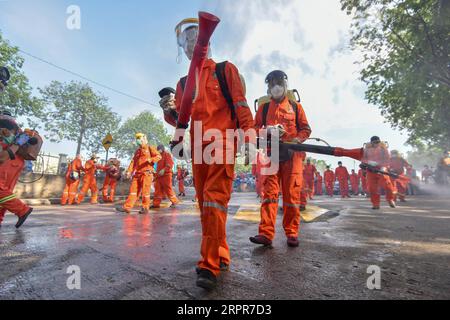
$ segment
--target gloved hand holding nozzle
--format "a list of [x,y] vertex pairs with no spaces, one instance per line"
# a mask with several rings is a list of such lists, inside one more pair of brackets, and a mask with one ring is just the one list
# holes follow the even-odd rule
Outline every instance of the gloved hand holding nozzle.
[[277,137],[282,137],[286,132],[286,131],[283,125],[279,124],[275,125],[269,126],[267,126],[267,132],[268,136],[275,135],[279,136]]
[[161,98],[159,102],[161,108],[166,112],[177,109],[176,108],[175,101],[175,90],[169,87],[161,89],[158,93],[160,97]]

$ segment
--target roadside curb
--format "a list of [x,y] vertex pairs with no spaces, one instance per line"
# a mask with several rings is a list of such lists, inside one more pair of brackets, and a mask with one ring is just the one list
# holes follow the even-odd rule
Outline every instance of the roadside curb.
[[[58,205],[62,202],[60,198],[48,198],[46,199],[21,199],[24,203],[30,206],[39,206],[54,205]],[[116,202],[119,201],[125,200],[128,196],[115,196]],[[83,203],[89,203],[91,197],[85,197]],[[99,199],[99,203],[103,203],[101,199]]]

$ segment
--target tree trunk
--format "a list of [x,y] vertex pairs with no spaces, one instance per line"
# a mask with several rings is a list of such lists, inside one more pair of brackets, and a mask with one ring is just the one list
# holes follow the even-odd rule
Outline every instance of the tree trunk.
[[77,141],[77,148],[76,155],[80,154],[81,152],[81,146],[83,138],[83,132],[80,132],[80,134]]
[[85,126],[86,118],[85,114],[83,114],[80,123],[80,133],[77,142],[77,150],[76,155],[80,154],[81,152],[81,148],[85,131]]

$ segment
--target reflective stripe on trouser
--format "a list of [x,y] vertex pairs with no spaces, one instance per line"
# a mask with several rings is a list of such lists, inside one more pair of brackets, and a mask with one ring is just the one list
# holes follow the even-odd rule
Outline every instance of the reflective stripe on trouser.
[[280,163],[279,174],[267,176],[264,183],[263,188],[264,198],[261,207],[261,221],[259,227],[259,234],[264,236],[273,241],[275,234],[275,228],[278,209],[278,195],[281,188],[283,196],[283,227],[287,237],[298,237],[300,221],[300,195],[302,191],[303,180],[302,175],[302,160],[294,155],[293,159]]
[[134,206],[138,198],[138,194],[142,196],[142,207],[149,210],[150,204],[150,197],[151,187],[153,176],[150,172],[145,174],[140,174],[134,175],[130,186],[128,198],[125,202],[123,207],[128,210],[131,210]]
[[77,203],[81,203],[84,199],[85,196],[89,189],[91,192],[91,200],[90,202],[94,204],[97,203],[98,199],[98,190],[96,182],[95,176],[85,176],[83,180],[83,184],[77,199]]
[[23,202],[19,199],[18,199],[16,195],[11,192],[7,190],[0,190],[0,222],[3,221],[3,218],[5,214],[6,210],[11,212],[17,216],[20,217],[24,215],[30,208],[30,207]]
[[201,212],[202,233],[201,252],[201,258],[198,264],[198,268],[208,269],[216,275],[220,274],[220,261],[230,264],[230,257],[229,248],[226,239],[227,206],[231,196],[234,168],[234,164],[193,164],[193,172],[196,192],[198,199]]
[[61,199],[61,204],[63,205],[68,204],[66,203],[72,204],[75,202],[76,196],[78,189],[79,184],[79,180],[75,180],[66,179],[66,183]]
[[379,174],[370,172],[367,172],[367,182],[370,195],[371,201],[374,206],[380,206],[380,196],[379,189],[380,187],[384,189],[386,193],[386,201],[390,201],[395,199],[394,194],[394,189],[391,180],[389,176]]
[[156,179],[155,185],[155,189],[153,201],[153,205],[157,207],[160,206],[163,196],[167,196],[172,203],[177,203],[179,202],[173,189],[172,184],[172,174],[166,174],[168,175],[161,176]]

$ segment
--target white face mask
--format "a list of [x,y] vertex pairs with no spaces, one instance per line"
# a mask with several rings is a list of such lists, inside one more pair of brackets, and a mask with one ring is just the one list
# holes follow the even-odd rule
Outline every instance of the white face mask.
[[278,99],[282,98],[285,94],[285,89],[284,87],[279,85],[276,85],[270,89],[270,93],[271,95],[274,99]]

